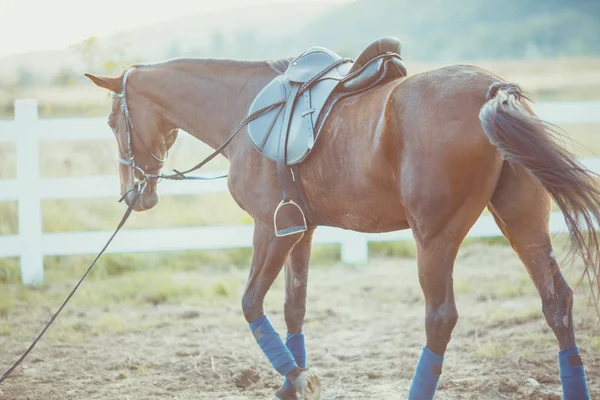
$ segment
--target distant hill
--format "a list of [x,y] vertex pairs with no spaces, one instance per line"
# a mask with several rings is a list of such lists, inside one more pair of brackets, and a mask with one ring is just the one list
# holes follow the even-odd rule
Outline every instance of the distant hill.
[[[462,60],[537,58],[563,56],[600,56],[600,0],[350,0],[343,2],[299,1],[254,6],[196,14],[128,31],[92,42],[75,45],[65,51],[45,52],[0,58],[0,88],[6,82],[17,82],[21,86],[40,77],[53,82],[68,81],[70,75],[81,79],[81,72],[85,69],[100,73],[111,65],[113,69],[135,62],[151,62],[178,57],[220,57],[250,59],[276,58],[296,55],[310,45],[326,46],[346,56],[354,57],[360,49],[380,36],[393,35],[402,39],[402,54],[407,60],[452,62]],[[88,45],[88,51],[82,51]]]
[[85,44],[76,44],[65,50],[40,52],[0,57],[0,86],[2,86],[2,77],[18,74],[31,73],[46,78],[52,76],[61,68],[80,71],[94,63],[99,70],[105,61],[120,62],[152,62],[181,56],[200,57],[222,57],[259,58],[269,54],[280,54],[287,46],[285,41],[279,43],[277,49],[264,48],[265,43],[277,43],[279,38],[285,37],[290,41],[309,24],[325,14],[338,8],[343,2],[321,2],[312,0],[304,1],[299,0],[265,5],[247,5],[243,7],[199,13],[123,32],[104,38],[98,38],[94,43],[94,51],[96,56],[86,60],[82,55],[80,50]]
[[511,58],[569,56],[600,56],[600,0],[458,0],[454,1],[436,0],[358,0],[332,13],[323,16],[308,26],[303,32],[301,46],[317,44],[334,48],[352,55],[377,36],[394,35],[403,40],[403,54],[412,59],[426,61],[493,58]]
[[268,52],[261,51],[261,46],[265,41],[284,36],[292,37],[306,30],[307,25],[324,15],[340,7],[340,3],[310,0],[306,1],[298,0],[264,5],[249,5],[253,3],[248,1],[246,6],[233,9],[212,11],[188,16],[132,30],[107,39],[111,42],[117,42],[127,50],[144,58],[145,61],[158,60],[175,56],[220,57],[257,58]]

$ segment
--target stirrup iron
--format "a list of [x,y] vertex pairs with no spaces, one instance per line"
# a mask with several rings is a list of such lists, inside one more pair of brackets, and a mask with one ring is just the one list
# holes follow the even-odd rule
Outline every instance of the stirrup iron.
[[[290,199],[289,201],[282,200],[278,205],[274,212],[274,227],[276,236],[279,237],[287,236],[289,235],[306,231],[307,229],[306,219],[304,213],[297,203]],[[301,225],[289,227],[281,229],[278,228],[277,219],[278,212],[286,206],[290,206],[294,207],[299,213],[302,218],[303,224]]]

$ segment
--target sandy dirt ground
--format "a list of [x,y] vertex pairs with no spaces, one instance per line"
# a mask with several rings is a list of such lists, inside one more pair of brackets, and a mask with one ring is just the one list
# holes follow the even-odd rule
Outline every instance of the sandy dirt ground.
[[[242,316],[240,303],[242,285],[232,296],[202,304],[190,304],[185,301],[141,304],[121,304],[108,302],[106,307],[85,307],[79,304],[76,296],[57,322],[24,363],[0,388],[0,399],[269,399],[282,381],[259,350]],[[319,373],[323,386],[322,399],[405,399],[420,351],[425,341],[423,297],[419,288],[415,261],[408,259],[372,260],[369,265],[353,267],[344,266],[314,267],[310,273],[308,308],[305,329],[310,367]],[[561,399],[557,360],[557,344],[542,315],[540,301],[524,269],[510,247],[474,245],[461,251],[456,267],[455,286],[460,318],[449,346],[436,399]],[[587,286],[576,290],[575,318],[577,338],[587,372],[592,398],[600,398],[600,325],[588,301]],[[27,334],[0,334],[0,369],[5,370],[23,351],[57,305],[49,304],[42,307],[18,306],[5,317],[14,328]],[[283,281],[278,278],[266,301],[266,313],[281,335],[286,334],[283,319]],[[172,280],[207,279],[209,271],[173,272]],[[227,273],[242,284],[247,274],[246,269]],[[69,285],[62,284],[53,289],[67,293]],[[93,281],[85,284],[85,290],[95,290]],[[98,325],[93,322],[103,319],[109,323]],[[568,275],[575,281],[577,270]]]

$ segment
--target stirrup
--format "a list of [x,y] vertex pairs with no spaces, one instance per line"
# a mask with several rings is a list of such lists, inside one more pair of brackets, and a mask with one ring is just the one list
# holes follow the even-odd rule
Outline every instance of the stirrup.
[[[304,213],[300,207],[291,199],[286,202],[284,199],[280,202],[275,210],[273,219],[274,225],[275,233],[277,237],[281,237],[286,236],[297,233],[303,232],[307,230],[307,226],[305,217]],[[279,229],[277,225],[277,213],[285,206],[294,206],[299,212],[302,218],[303,225],[294,226],[282,229]]]

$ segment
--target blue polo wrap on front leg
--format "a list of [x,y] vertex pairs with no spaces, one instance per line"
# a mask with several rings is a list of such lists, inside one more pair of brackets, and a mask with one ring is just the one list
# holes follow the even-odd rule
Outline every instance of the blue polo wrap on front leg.
[[[286,346],[290,351],[294,358],[297,364],[301,368],[306,368],[307,362],[307,358],[305,344],[305,338],[303,333],[293,334],[288,332],[286,339]],[[284,383],[284,387],[293,387],[291,382],[286,376]]]
[[264,315],[249,324],[251,330],[261,349],[267,358],[271,363],[274,369],[278,371],[281,375],[285,375],[294,370],[297,366],[293,356],[271,324],[266,316]]
[[560,351],[558,353],[560,376],[564,400],[589,400],[590,398],[586,381],[586,376],[583,364],[580,355],[578,347],[574,346]]
[[409,393],[409,400],[432,400],[436,391],[442,368],[444,357],[434,353],[425,346],[424,346],[414,374],[413,379]]

